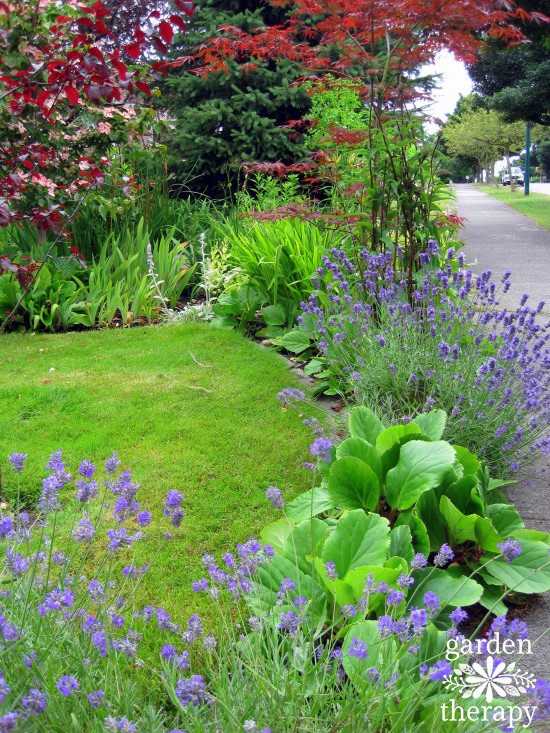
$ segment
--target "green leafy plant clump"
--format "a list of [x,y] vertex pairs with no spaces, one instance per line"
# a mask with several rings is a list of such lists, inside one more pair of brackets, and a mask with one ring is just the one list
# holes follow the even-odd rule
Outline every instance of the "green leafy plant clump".
[[[413,576],[415,583],[409,591],[407,603],[422,606],[422,599],[416,589],[433,590],[449,607],[478,603],[499,616],[507,612],[503,600],[518,600],[518,594],[538,593],[550,589],[549,535],[527,528],[516,510],[499,489],[508,482],[491,480],[486,465],[466,449],[441,440],[447,416],[439,409],[419,416],[410,423],[387,427],[366,407],[352,408],[349,423],[351,437],[332,447],[327,460],[318,460],[322,484],[298,496],[286,506],[286,517],[263,529],[262,538],[274,546],[277,556],[266,572],[266,593],[272,590],[273,572],[291,572],[290,564],[294,555],[300,582],[321,599],[328,598],[339,609],[360,601],[367,576],[396,587],[399,576],[408,572],[416,552],[431,558],[441,546],[449,546],[453,563],[444,568],[419,569]],[[383,596],[374,594],[365,613],[375,615],[383,606]],[[434,622],[444,628],[449,622],[444,607]],[[517,555],[507,557],[505,547],[522,547]],[[326,563],[333,563],[337,577],[327,577]]]

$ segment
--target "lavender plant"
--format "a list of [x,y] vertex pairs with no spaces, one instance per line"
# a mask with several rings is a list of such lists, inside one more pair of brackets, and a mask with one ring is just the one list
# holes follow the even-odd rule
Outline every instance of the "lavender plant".
[[[166,494],[160,518],[142,507],[137,499],[139,488],[128,471],[120,471],[116,453],[105,464],[107,476],[101,487],[94,464],[84,460],[79,468],[75,496],[68,492],[72,479],[59,450],[51,456],[36,515],[15,510],[0,517],[0,535],[5,545],[0,622],[0,730],[42,732],[57,730],[82,730],[106,733],[190,733],[327,733],[333,730],[422,733],[490,731],[495,725],[443,722],[438,705],[451,697],[440,684],[452,669],[445,659],[446,640],[463,639],[459,626],[467,617],[462,608],[453,608],[447,633],[433,624],[446,603],[429,585],[433,575],[452,560],[452,549],[443,546],[427,571],[427,557],[417,554],[393,583],[375,580],[375,572],[394,568],[389,564],[365,576],[361,600],[342,606],[341,613],[321,602],[316,583],[306,579],[304,547],[315,548],[315,519],[306,533],[291,531],[294,554],[285,558],[278,547],[251,538],[223,557],[223,565],[206,553],[202,559],[206,574],[192,585],[196,593],[207,593],[221,613],[217,637],[208,632],[196,614],[182,627],[161,606],[136,607],[136,591],[148,572],[138,557],[152,522],[168,522],[171,530],[180,526],[184,516],[182,494],[174,489]],[[149,662],[141,650],[152,625],[166,635],[156,664]],[[542,681],[530,694],[537,702],[538,720],[549,720],[548,688]],[[511,636],[525,633],[523,626],[500,619],[494,629]],[[17,477],[24,471],[26,455],[16,453],[8,458]],[[285,512],[284,496],[273,486],[267,492],[272,503]],[[456,589],[466,601],[476,582],[465,578]],[[339,563],[327,564],[326,576],[337,589]],[[524,548],[517,545],[503,547],[502,556],[516,557]],[[366,618],[375,602],[381,609],[378,620]]]
[[[141,610],[136,604],[136,593],[147,574],[149,565],[140,560],[140,548],[149,539],[146,532],[154,517],[136,498],[140,485],[133,482],[129,471],[118,471],[120,462],[115,452],[105,463],[106,477],[101,487],[94,464],[87,460],[81,463],[74,481],[67,469],[60,450],[51,455],[35,512],[21,511],[19,505],[0,516],[0,541],[4,546],[4,560],[1,571],[0,632],[0,731],[47,731],[62,730],[163,732],[178,729],[179,710],[158,702],[165,699],[160,653],[156,669],[139,650],[154,628],[169,641],[178,638],[179,653],[171,662],[180,684],[184,686],[189,654],[181,641],[181,629],[163,608],[149,605]],[[183,518],[182,497],[178,492],[169,492],[161,518],[170,530],[179,527]],[[17,479],[23,473],[27,454],[15,453],[8,457]],[[143,675],[147,675],[152,694],[144,694]]]
[[542,303],[530,309],[526,293],[514,311],[499,306],[499,293],[510,289],[510,273],[506,271],[498,287],[488,271],[476,276],[464,267],[464,258],[450,250],[441,266],[437,243],[432,240],[420,257],[421,266],[411,281],[404,275],[401,248],[374,255],[365,250],[359,263],[352,263],[343,250],[333,249],[312,279],[317,291],[303,304],[302,330],[314,343],[325,360],[316,362],[315,368],[329,380],[323,383],[344,395],[353,394],[357,401],[396,423],[436,407],[449,414],[445,436],[451,442],[463,445],[487,460],[501,474],[514,472],[541,452],[549,454],[550,441],[546,431],[550,420],[550,324],[542,322]]

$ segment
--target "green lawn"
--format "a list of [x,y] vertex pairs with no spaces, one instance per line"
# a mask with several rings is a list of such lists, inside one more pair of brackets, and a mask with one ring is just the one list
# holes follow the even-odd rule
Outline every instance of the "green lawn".
[[523,187],[512,192],[508,186],[505,187],[501,186],[496,187],[492,185],[485,184],[477,186],[480,190],[492,196],[532,219],[542,227],[550,230],[550,196],[543,194],[531,193],[526,197],[523,191]]
[[[12,474],[4,459],[13,449],[30,453],[22,487],[27,493],[39,490],[48,455],[60,446],[74,475],[83,457],[102,464],[114,449],[142,486],[137,499],[157,516],[152,528],[154,539],[141,562],[151,559],[153,545],[161,550],[143,585],[142,599],[176,612],[179,619],[199,610],[202,599],[191,592],[190,584],[198,574],[202,552],[228,551],[277,516],[263,495],[267,485],[276,485],[290,497],[310,486],[311,473],[302,467],[312,435],[295,410],[282,411],[275,394],[285,386],[298,384],[281,357],[232,331],[222,331],[203,324],[185,325],[49,335],[9,335],[0,337],[0,453],[5,497]],[[162,532],[171,529],[166,519],[160,519],[160,507],[166,491],[173,488],[184,492],[187,516],[172,542],[162,540]]]

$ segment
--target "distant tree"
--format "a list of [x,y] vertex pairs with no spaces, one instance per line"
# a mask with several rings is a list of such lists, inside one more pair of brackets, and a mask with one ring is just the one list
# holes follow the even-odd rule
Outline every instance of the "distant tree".
[[469,156],[476,160],[480,168],[488,171],[490,179],[494,178],[494,164],[500,157],[505,156],[510,169],[510,156],[521,151],[524,142],[525,132],[524,125],[520,122],[506,124],[497,112],[480,108],[476,110],[467,110],[444,128],[443,133],[443,138],[449,151],[458,155]]
[[517,5],[532,15],[530,20],[525,20],[519,26],[529,42],[507,47],[500,39],[488,39],[484,49],[479,52],[478,61],[468,66],[469,73],[474,83],[474,89],[490,99],[491,106],[502,114],[505,120],[509,122],[524,120],[546,126],[550,125],[550,36],[548,22],[542,16],[550,16],[550,0],[519,0]]

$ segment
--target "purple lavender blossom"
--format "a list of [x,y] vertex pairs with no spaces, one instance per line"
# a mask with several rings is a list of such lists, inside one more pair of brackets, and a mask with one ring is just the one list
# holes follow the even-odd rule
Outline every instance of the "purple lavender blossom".
[[184,707],[190,704],[195,707],[207,700],[206,686],[202,675],[194,675],[190,678],[182,679],[178,681],[175,691],[175,695]]
[[8,712],[0,716],[0,733],[10,733],[15,730],[17,726],[17,722],[19,717],[17,713],[13,712]]
[[83,460],[80,465],[78,471],[80,475],[84,478],[90,479],[93,475],[95,471],[96,467],[91,461],[87,460]]
[[283,509],[285,505],[285,501],[280,490],[274,486],[270,486],[266,489],[265,494],[267,498],[272,504],[275,508],[279,509]]
[[48,703],[46,695],[36,688],[31,688],[28,693],[21,698],[21,707],[29,714],[33,716],[38,715],[44,711]]
[[28,453],[21,453],[14,451],[12,455],[8,455],[8,459],[14,471],[21,474],[24,470],[25,462],[28,456]]
[[146,510],[143,510],[136,515],[136,520],[138,524],[142,527],[146,527],[150,524],[152,519],[152,515]]
[[440,608],[441,602],[438,596],[434,592],[430,591],[424,594],[424,604],[428,610],[430,616],[435,615]]
[[509,538],[504,542],[498,543],[497,546],[505,560],[508,563],[512,562],[513,559],[521,554],[522,550],[522,545],[516,540],[511,539],[513,538]]
[[317,457],[322,461],[328,462],[330,459],[331,445],[332,447],[331,441],[325,438],[317,438],[310,446],[310,452],[312,456]]
[[90,706],[94,708],[97,708],[103,705],[103,699],[105,694],[103,690],[99,689],[87,695]]
[[391,616],[387,615],[383,615],[378,618],[377,625],[381,637],[385,637],[389,636],[393,633],[395,628],[395,624]]
[[388,605],[397,607],[404,599],[404,595],[403,591],[399,590],[393,590],[387,597],[386,601]]
[[348,652],[350,656],[358,658],[363,660],[368,658],[368,648],[366,643],[354,637],[352,640],[352,645],[350,647]]
[[447,677],[451,676],[452,672],[451,665],[446,661],[440,660],[431,668],[429,672],[429,676],[430,680],[435,681],[443,681]]
[[81,503],[85,503],[98,496],[98,485],[96,481],[83,481],[79,480],[74,482],[79,489],[77,492],[77,498]]
[[465,610],[460,607],[458,607],[449,614],[449,617],[454,625],[456,625],[468,619],[468,614]]
[[410,566],[412,571],[423,569],[427,564],[427,560],[426,556],[421,553],[416,553],[411,561]]
[[68,697],[74,692],[79,690],[80,686],[78,682],[74,676],[63,675],[56,684],[57,689],[60,691],[63,697]]
[[448,544],[443,544],[440,548],[433,561],[434,567],[443,567],[447,565],[451,562],[454,557],[454,553]]
[[335,564],[333,561],[329,561],[325,563],[326,575],[328,579],[337,579],[339,576],[337,571],[336,570]]
[[72,536],[75,541],[88,543],[92,541],[96,534],[96,530],[94,526],[90,520],[86,517],[79,520],[77,527],[73,531]]
[[4,539],[12,535],[14,531],[14,525],[13,520],[10,516],[5,516],[0,518],[0,539]]
[[105,466],[106,472],[110,474],[114,474],[121,462],[118,458],[118,452],[114,451],[111,457],[105,461]]
[[111,716],[107,716],[104,721],[104,729],[109,733],[135,733],[137,729],[136,725],[130,721],[125,717],[122,717],[118,720]]
[[305,393],[297,388],[287,387],[280,391],[277,395],[277,397],[282,404],[283,410],[290,406],[294,406],[295,403],[301,401],[305,398]]

